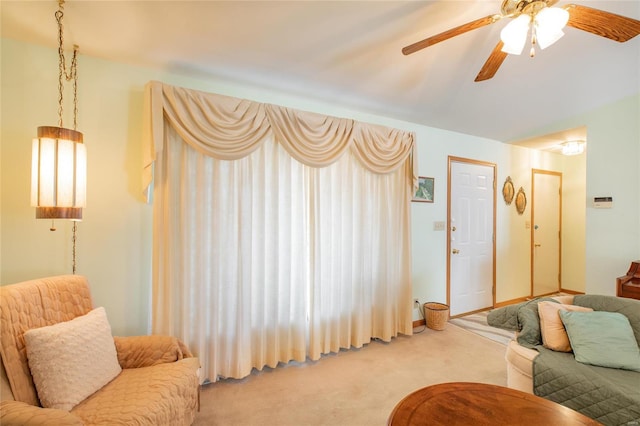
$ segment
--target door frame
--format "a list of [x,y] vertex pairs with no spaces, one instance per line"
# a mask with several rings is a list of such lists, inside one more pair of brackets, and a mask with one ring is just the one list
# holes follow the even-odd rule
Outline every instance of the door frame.
[[[451,271],[450,273],[451,264],[451,174],[452,162],[480,165],[493,168],[493,193],[492,244],[492,307],[496,306],[496,219],[497,197],[496,191],[497,171],[497,165],[494,163],[449,155],[448,158],[447,185],[447,233],[446,237],[447,241],[446,248],[447,252],[446,261],[447,272],[446,273],[446,295],[447,305],[451,307]],[[485,309],[481,309],[477,311],[467,312],[462,315],[467,315],[471,313],[483,311]],[[454,318],[461,315],[451,316]]]
[[561,291],[562,287],[562,228],[563,212],[562,208],[563,176],[562,172],[552,171],[532,168],[531,175],[531,217],[530,238],[530,297],[534,297],[534,279],[535,243],[534,239],[535,235],[535,175],[537,174],[557,176],[559,179],[559,192],[558,196],[559,200],[559,222],[558,227],[559,231],[558,240],[558,291]]

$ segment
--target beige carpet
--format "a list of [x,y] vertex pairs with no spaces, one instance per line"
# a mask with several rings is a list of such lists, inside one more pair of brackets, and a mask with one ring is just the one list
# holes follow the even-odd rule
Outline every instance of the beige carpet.
[[385,425],[394,406],[408,393],[431,384],[459,381],[491,383],[506,386],[505,346],[449,323],[443,331],[426,330],[411,337],[401,336],[388,343],[375,341],[362,348],[326,356],[317,362],[293,363],[274,369],[267,368],[241,380],[225,380],[203,386],[201,394],[201,408],[194,425],[342,425],[346,426],[373,425]]
[[511,340],[515,339],[515,332],[496,328],[488,325],[487,318],[489,311],[485,311],[474,314],[468,315],[450,320],[450,323],[456,325],[474,333],[493,340],[506,346]]

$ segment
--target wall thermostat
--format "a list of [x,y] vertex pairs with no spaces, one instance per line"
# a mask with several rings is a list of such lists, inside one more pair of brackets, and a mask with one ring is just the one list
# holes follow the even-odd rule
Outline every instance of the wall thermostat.
[[594,197],[593,202],[593,207],[596,208],[612,208],[613,202],[613,198],[611,197]]

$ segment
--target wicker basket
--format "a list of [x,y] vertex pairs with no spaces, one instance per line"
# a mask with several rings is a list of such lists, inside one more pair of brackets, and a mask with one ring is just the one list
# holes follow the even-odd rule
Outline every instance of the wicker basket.
[[449,318],[449,307],[448,305],[435,302],[429,302],[424,304],[424,311],[426,323],[427,327],[436,330],[444,330]]

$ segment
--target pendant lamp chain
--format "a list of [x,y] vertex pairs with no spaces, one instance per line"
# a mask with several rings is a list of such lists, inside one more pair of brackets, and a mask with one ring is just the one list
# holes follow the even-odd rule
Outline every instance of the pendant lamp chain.
[[[63,128],[64,100],[64,86],[65,80],[68,82],[73,80],[73,130],[77,130],[78,101],[77,94],[77,59],[78,45],[74,45],[70,69],[67,69],[64,51],[64,39],[63,35],[64,29],[63,25],[64,9],[64,0],[59,0],[59,9],[56,11],[55,16],[58,26],[58,44],[59,66],[58,91],[58,117],[59,127]],[[77,229],[77,221],[73,221],[72,230],[72,272],[75,276],[76,270],[76,251]],[[52,230],[56,229],[52,223]]]
[[76,272],[76,250],[77,228],[77,221],[73,221],[72,230],[72,272],[75,276]]
[[78,46],[74,44],[73,54],[70,69],[67,69],[64,51],[63,25],[64,9],[64,0],[59,0],[59,9],[56,11],[55,16],[58,26],[58,40],[59,44],[58,48],[59,60],[58,100],[59,104],[58,112],[59,118],[59,127],[63,127],[63,109],[64,87],[64,80],[69,81],[73,80],[73,93],[74,97],[73,101],[74,105],[73,114],[73,129],[77,131],[77,114],[78,110],[77,105],[77,58]]

